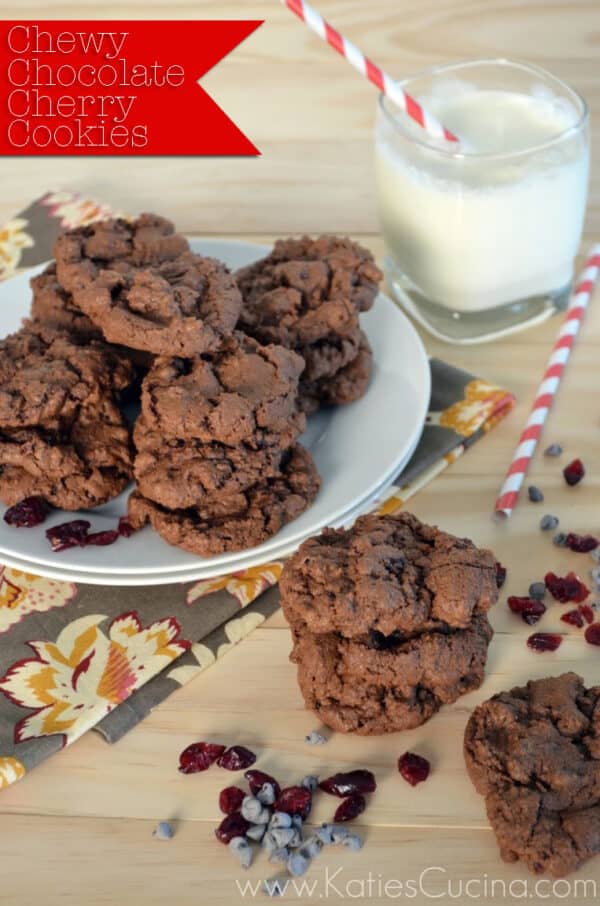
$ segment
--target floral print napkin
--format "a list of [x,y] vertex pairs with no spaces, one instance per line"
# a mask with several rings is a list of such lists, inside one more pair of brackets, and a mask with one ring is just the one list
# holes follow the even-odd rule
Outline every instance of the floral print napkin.
[[[106,588],[51,580],[0,565],[0,789],[19,779],[38,764],[91,729],[97,729],[110,743],[118,739],[178,687],[185,684],[233,648],[278,608],[278,581],[283,564],[275,562],[211,580],[150,588]],[[439,360],[431,360],[432,390],[430,409],[422,439],[408,466],[376,506],[384,514],[395,511],[492,428],[511,408],[515,400],[510,393]],[[50,192],[24,209],[0,231],[0,278],[51,258],[54,239],[61,230],[110,215],[108,207],[69,192]]]

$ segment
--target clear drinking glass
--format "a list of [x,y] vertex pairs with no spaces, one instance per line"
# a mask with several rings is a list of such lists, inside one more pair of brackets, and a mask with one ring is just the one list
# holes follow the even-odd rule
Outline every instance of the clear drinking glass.
[[[519,329],[544,318],[566,303],[581,237],[586,202],[589,165],[588,111],[584,100],[566,84],[537,67],[505,60],[479,60],[435,68],[400,83],[442,121],[449,104],[464,103],[470,132],[475,121],[476,142],[462,141],[459,147],[431,139],[384,96],[380,96],[375,139],[377,197],[382,228],[387,248],[386,277],[398,301],[427,329],[440,338],[459,343],[477,342]],[[508,129],[503,110],[508,102],[516,128]],[[459,134],[452,122],[444,124]]]

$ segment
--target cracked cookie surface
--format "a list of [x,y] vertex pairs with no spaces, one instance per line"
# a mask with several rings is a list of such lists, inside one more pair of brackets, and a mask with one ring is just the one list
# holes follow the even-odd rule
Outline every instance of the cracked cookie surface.
[[262,346],[240,333],[224,343],[220,351],[212,356],[190,360],[162,357],[157,359],[142,385],[142,410],[140,430],[155,431],[165,437],[193,439],[206,443],[218,442],[228,446],[246,444],[249,449],[258,450],[268,446],[290,447],[304,429],[306,422],[297,405],[298,380],[303,368],[303,360],[290,350],[274,345]]
[[[279,293],[280,305],[278,318],[284,337],[291,338],[294,334],[286,334],[288,330],[297,331],[295,324],[310,312],[324,312],[323,303],[336,300],[348,300],[356,312],[369,310],[373,303],[383,276],[369,251],[348,238],[324,235],[314,239],[308,236],[278,240],[268,256],[238,271],[236,275],[245,303],[242,319],[245,325],[252,329],[259,329],[265,319],[265,293]],[[277,298],[269,297],[267,319],[275,326],[274,315]],[[301,343],[309,341],[296,334]],[[317,338],[313,329],[312,340]]]
[[400,642],[388,639],[371,642],[342,638],[337,632],[318,635],[304,631],[294,632],[294,646],[291,658],[297,665],[299,685],[308,708],[312,709],[325,724],[340,732],[351,732],[361,735],[379,734],[413,728],[425,722],[444,704],[454,702],[459,696],[479,687],[483,679],[488,646],[493,633],[486,616],[481,614],[473,618],[467,629],[425,632],[413,638]]
[[60,285],[56,273],[56,263],[51,263],[42,273],[31,279],[30,283],[33,295],[31,310],[31,317],[36,322],[63,330],[78,337],[83,341],[94,339],[102,339],[102,334],[99,328],[75,305],[71,294]]
[[70,510],[97,506],[120,493],[131,478],[132,468],[129,431],[116,402],[118,394],[127,388],[134,376],[131,366],[117,357],[113,350],[95,341],[82,346],[77,344],[72,336],[29,322],[23,329],[0,342],[0,499],[9,506],[28,496],[40,496],[55,506]]
[[300,405],[305,414],[310,414],[318,410],[321,406],[344,405],[361,398],[367,391],[371,378],[373,362],[373,354],[367,336],[360,330],[355,355],[330,376],[322,373],[318,378],[311,380],[308,366],[311,356],[307,357],[307,368],[300,384]]
[[143,213],[137,219],[112,218],[95,222],[63,232],[57,239],[54,246],[58,279],[62,287],[74,294],[94,281],[102,272],[107,270],[125,273],[130,269],[157,265],[172,260],[189,251],[188,241],[175,231],[174,225],[168,219],[149,213]]
[[558,878],[573,871],[585,860],[600,851],[600,687],[585,688],[582,678],[573,672],[559,676],[529,681],[526,686],[499,693],[476,708],[466,727],[464,743],[465,762],[475,788],[485,797],[488,817],[496,836],[503,859],[510,862],[521,860],[534,873],[548,872]]
[[360,517],[350,530],[326,530],[320,535],[305,541],[285,565],[280,583],[283,610],[291,625],[316,633],[337,632],[348,638],[361,638],[375,632],[389,637],[394,633],[404,636],[444,627],[467,628],[474,614],[485,612],[497,600],[498,592],[495,577],[495,558],[490,551],[480,549],[467,539],[461,539],[421,522],[413,515],[402,511],[397,515]]
[[316,239],[304,238],[279,241],[267,257],[237,272],[236,277],[244,299],[239,324],[240,329],[262,342],[276,342],[294,350],[304,358],[306,365],[301,384],[300,398],[302,410],[310,414],[322,406],[350,402],[362,396],[368,387],[372,358],[366,337],[360,329],[358,314],[372,306],[382,276],[369,251],[347,239],[323,236]]
[[98,404],[107,392],[119,393],[129,385],[133,376],[131,366],[102,342],[92,342],[81,345],[77,339],[60,331],[27,321],[22,329],[0,341],[0,428],[13,428],[40,426],[52,429],[63,425],[78,412],[82,405],[92,406]]
[[191,439],[185,440],[176,438],[166,439],[154,432],[146,432],[141,425],[134,428],[134,442],[136,449],[134,464],[134,474],[140,494],[169,509],[178,509],[196,506],[211,499],[230,496],[245,490],[264,479],[277,476],[284,452],[275,446],[255,450],[242,444],[236,447],[231,447],[218,443],[205,443]]
[[263,481],[238,494],[210,499],[205,505],[176,510],[167,509],[145,498],[137,491],[131,495],[129,503],[129,520],[134,528],[139,528],[149,521],[154,529],[169,543],[201,556],[210,556],[225,552],[245,549],[262,543],[299,515],[312,503],[320,488],[320,480],[311,456],[303,447],[297,445],[284,454],[281,467],[276,476]]
[[74,293],[74,301],[110,342],[158,355],[174,355],[188,357],[217,350],[225,338],[231,335],[238,319],[241,306],[241,297],[234,280],[225,266],[218,261],[188,252],[175,259],[152,265],[129,269],[124,273],[108,269],[99,273],[92,283]]

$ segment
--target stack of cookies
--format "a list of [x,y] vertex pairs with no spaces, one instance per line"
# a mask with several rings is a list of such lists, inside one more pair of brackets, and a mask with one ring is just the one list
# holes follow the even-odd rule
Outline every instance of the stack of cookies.
[[[133,477],[138,484],[129,501],[129,519],[136,529],[148,522],[170,543],[205,557],[262,543],[311,504],[321,484],[312,457],[297,441],[305,426],[308,394],[319,402],[356,397],[366,342],[358,326],[358,312],[371,306],[379,274],[368,253],[346,240],[302,240],[278,244],[269,259],[256,267],[257,282],[298,278],[312,309],[291,326],[283,314],[280,328],[257,332],[256,338],[238,329],[243,300],[237,282],[222,262],[195,254],[170,221],[151,213],[130,221],[118,217],[63,232],[55,244],[55,260],[33,281],[31,320],[0,345],[0,374],[4,378],[0,404],[0,499],[10,505],[32,495],[69,511],[95,507],[120,494]],[[141,404],[141,413],[132,426],[123,416],[124,396]],[[360,381],[364,392],[370,364]],[[334,376],[326,388],[324,375]]]
[[120,397],[134,377],[128,360],[121,360],[106,344],[93,340],[81,346],[77,337],[28,321],[23,329],[0,342],[0,496],[9,506],[31,496],[41,497],[50,504],[68,510],[95,507],[118,495],[126,487],[132,476],[132,454],[129,432],[119,406]]
[[138,528],[148,520],[166,541],[203,556],[260,544],[303,511],[315,497],[321,483],[310,454],[296,442],[306,423],[297,406],[298,381],[304,362],[292,351],[273,344],[263,346],[239,333],[234,335],[214,354],[188,359],[158,357],[142,384],[142,412],[133,432],[137,452],[133,468],[139,489],[130,498],[129,514],[132,525]]
[[352,402],[364,394],[368,386],[372,368],[372,353],[367,339],[359,324],[359,313],[370,309],[375,299],[382,276],[369,251],[348,239],[321,235],[317,240],[306,237],[278,241],[267,257],[237,272],[236,277],[244,302],[239,323],[239,328],[260,342],[274,342],[296,351],[306,363],[300,383],[300,405],[308,415],[323,406]]
[[498,597],[494,554],[423,523],[408,513],[384,516],[370,515],[359,518],[350,530],[328,530],[304,543],[285,565],[280,583],[282,608],[291,627],[294,643],[291,658],[297,665],[299,685],[307,706],[327,725],[342,732],[377,734],[416,727],[430,718],[442,706],[481,685],[492,630],[485,613]]

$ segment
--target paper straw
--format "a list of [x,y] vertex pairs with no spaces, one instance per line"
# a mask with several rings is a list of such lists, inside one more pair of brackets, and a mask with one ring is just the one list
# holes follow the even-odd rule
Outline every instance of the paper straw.
[[508,517],[512,513],[547,416],[561,381],[576,336],[579,330],[600,271],[600,244],[595,244],[591,249],[578,282],[572,292],[566,314],[548,362],[529,417],[522,433],[505,480],[495,505],[495,511],[500,515]]
[[433,138],[457,142],[457,137],[440,123],[432,114],[427,112],[412,96],[407,93],[387,74],[367,57],[351,42],[337,31],[313,8],[303,0],[281,0],[284,6],[297,15],[307,26],[341,55],[357,70],[374,84],[384,95],[390,99]]

